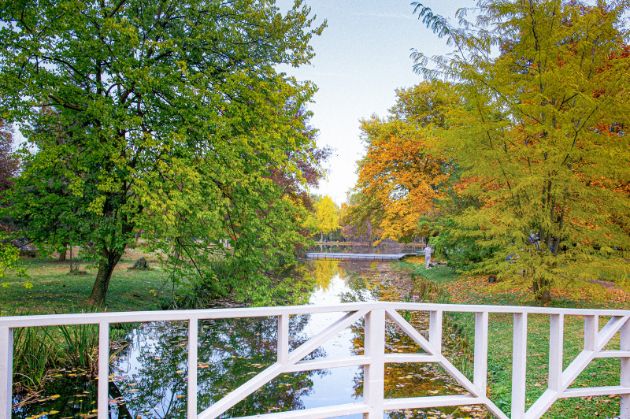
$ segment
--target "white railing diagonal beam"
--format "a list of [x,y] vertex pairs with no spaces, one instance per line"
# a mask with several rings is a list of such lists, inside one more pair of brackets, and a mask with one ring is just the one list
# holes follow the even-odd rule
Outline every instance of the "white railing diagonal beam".
[[339,331],[351,325],[367,313],[366,309],[347,313],[339,319],[289,354],[285,362],[279,361],[273,364],[225,396],[198,415],[200,419],[214,418],[219,416],[238,403],[288,369],[318,347],[333,335]]
[[361,310],[353,312],[349,312],[322,331],[301,345],[293,351],[289,353],[288,362],[295,363],[299,361],[320,346],[335,334],[353,324],[368,312],[364,310]]
[[394,310],[386,310],[387,316],[399,326],[403,332],[409,336],[413,341],[429,354],[436,355],[436,351],[432,344],[428,341],[410,324],[398,313]]

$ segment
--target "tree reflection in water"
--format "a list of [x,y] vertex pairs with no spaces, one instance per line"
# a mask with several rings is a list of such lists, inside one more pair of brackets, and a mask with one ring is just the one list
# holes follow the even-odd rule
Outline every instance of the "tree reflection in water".
[[[185,417],[186,408],[187,340],[187,328],[185,324],[162,323],[150,323],[135,330],[132,336],[131,343],[114,366],[114,381],[122,396],[119,400],[133,417],[172,418]],[[203,410],[276,361],[277,321],[274,317],[253,319],[236,319],[200,322],[198,357],[198,407]],[[309,393],[312,384],[311,375],[323,373],[311,371],[300,373],[282,375],[273,381],[273,386],[265,386],[231,409],[225,416],[241,416],[255,413],[299,409],[303,407],[302,398]],[[309,316],[297,316],[291,319],[290,328],[292,338],[290,345],[293,350],[307,339],[301,332],[308,320]],[[321,349],[310,354],[309,359],[325,356]],[[127,416],[118,410],[118,417]]]

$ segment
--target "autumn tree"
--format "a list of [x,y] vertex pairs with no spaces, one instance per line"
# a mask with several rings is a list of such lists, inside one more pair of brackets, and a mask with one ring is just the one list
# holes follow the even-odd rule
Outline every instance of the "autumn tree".
[[377,241],[380,237],[382,232],[380,228],[382,217],[382,210],[379,202],[372,196],[365,195],[359,191],[353,190],[348,194],[348,202],[343,204],[340,209],[340,219],[341,231],[344,238],[354,241],[373,243]]
[[323,241],[325,235],[327,235],[339,229],[339,209],[338,207],[330,196],[326,195],[316,202],[315,206],[317,226],[317,230],[320,234],[320,240]]
[[[427,77],[442,77],[454,80],[467,106],[451,114],[451,125],[440,133],[443,155],[453,159],[462,167],[460,196],[474,198],[479,202],[455,217],[452,232],[473,241],[483,249],[492,249],[488,256],[475,265],[478,272],[495,272],[505,278],[526,278],[538,300],[549,301],[552,284],[558,279],[626,277],[622,252],[630,247],[628,218],[630,173],[630,149],[624,128],[628,126],[628,87],[630,83],[630,64],[624,40],[623,16],[627,2],[598,2],[594,4],[577,1],[542,0],[516,1],[479,1],[476,9],[458,11],[461,26],[454,27],[423,4],[416,3],[416,11],[426,24],[455,47],[451,56],[429,59],[417,51],[414,55],[417,70]],[[475,22],[467,21],[467,12],[476,16]]]
[[[292,245],[300,239],[297,220],[304,211],[287,197],[271,174],[281,170],[302,182],[301,150],[313,149],[313,137],[306,134],[308,115],[302,111],[315,91],[310,83],[300,83],[278,70],[280,64],[298,66],[309,62],[313,54],[309,41],[323,29],[315,24],[309,8],[297,2],[284,13],[271,1],[235,0],[221,3],[203,0],[165,1],[132,0],[91,2],[5,2],[0,11],[0,103],[3,113],[18,122],[33,151],[27,158],[28,176],[54,179],[65,183],[64,189],[39,189],[25,195],[16,190],[14,197],[27,196],[36,211],[68,190],[78,239],[97,258],[98,270],[89,302],[103,304],[114,269],[137,230],[143,230],[152,244],[194,273],[201,287],[226,293],[242,289],[242,298],[254,299],[253,294],[269,285],[259,286],[266,273],[292,257]],[[47,115],[42,109],[51,108],[66,136],[61,144],[37,135],[37,127]],[[208,252],[229,247],[219,258]]]
[[[378,226],[381,230],[381,239],[403,240],[412,240],[420,235],[419,221],[422,216],[430,215],[435,212],[435,201],[443,195],[442,187],[449,179],[453,166],[435,154],[433,147],[436,137],[431,130],[447,128],[447,113],[454,107],[459,106],[459,99],[454,90],[449,84],[437,81],[420,84],[411,88],[398,90],[396,104],[391,108],[388,118],[379,118],[375,116],[361,122],[361,128],[367,149],[365,157],[359,162],[359,176],[357,186],[357,193],[363,196],[362,201],[371,201],[371,217],[378,222]],[[364,203],[351,210],[357,212],[364,211],[365,207]]]

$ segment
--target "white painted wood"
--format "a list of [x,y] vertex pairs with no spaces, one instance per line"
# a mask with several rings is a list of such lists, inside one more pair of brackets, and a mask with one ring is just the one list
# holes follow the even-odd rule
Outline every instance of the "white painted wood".
[[610,351],[602,351],[598,352],[595,356],[597,358],[630,358],[630,351],[612,350],[608,350]]
[[[630,352],[630,318],[627,318],[620,330],[620,350],[626,353]],[[621,359],[620,385],[626,389],[630,389],[630,357],[625,357]],[[620,406],[620,418],[625,418],[630,419],[630,394],[626,393],[621,397]]]
[[429,363],[438,362],[438,358],[432,355],[425,354],[405,353],[396,353],[392,354],[386,353],[384,359],[386,363]]
[[297,362],[314,350],[336,333],[351,325],[366,313],[365,309],[360,311],[348,313],[336,321],[331,325],[290,353],[286,364],[277,362],[264,370],[236,389],[229,393],[220,400],[198,415],[199,419],[213,418],[217,417],[226,411],[258,389],[276,377],[286,369],[288,363],[292,364]]
[[364,356],[349,356],[349,357],[326,359],[318,359],[299,362],[285,367],[285,372],[293,372],[317,370],[364,365],[371,363],[370,357]]
[[487,377],[488,355],[488,319],[489,317],[487,312],[481,312],[479,313],[475,313],[475,325],[474,348],[474,364],[473,383],[478,389],[478,394],[484,397],[487,393]]
[[576,315],[583,316],[588,315],[611,316],[626,316],[630,315],[630,310],[594,309],[584,309],[562,308],[547,307],[513,306],[479,305],[453,304],[414,303],[408,302],[387,302],[386,304],[388,309],[397,310],[415,310],[422,311],[441,310],[445,312],[481,312],[485,311],[491,313],[507,313],[512,314],[516,313],[535,314],[555,314]]
[[525,415],[526,376],[527,342],[527,313],[518,313],[513,315],[513,333],[512,391],[511,417],[517,419],[523,418]]
[[340,331],[350,326],[362,317],[368,312],[364,310],[360,310],[353,313],[348,313],[336,321],[331,325],[306,342],[301,345],[289,354],[288,359],[289,362],[294,363],[299,361],[321,345]]
[[[425,407],[439,406],[433,403],[463,401],[464,405],[475,399],[477,403],[486,405],[489,411],[498,418],[506,418],[505,414],[484,395],[487,382],[487,343],[488,313],[510,313],[514,314],[513,371],[513,417],[540,418],[558,398],[614,394],[621,394],[621,417],[630,418],[630,310],[594,310],[521,307],[408,303],[371,302],[342,304],[331,306],[304,306],[119,313],[95,313],[71,315],[0,317],[0,419],[11,414],[12,329],[20,327],[33,327],[57,325],[99,324],[99,355],[98,418],[107,418],[109,359],[109,324],[114,323],[159,321],[189,321],[189,372],[188,417],[195,417],[196,407],[198,320],[205,319],[278,317],[278,361],[200,414],[199,418],[216,417],[283,372],[335,368],[345,366],[366,365],[365,402],[269,415],[283,417],[327,417],[369,412],[370,417],[382,417],[385,406],[396,406],[406,403],[421,403]],[[383,401],[383,378],[384,364],[389,362],[437,362],[473,396],[437,396],[433,398],[415,398]],[[527,334],[527,317],[529,313],[550,315],[549,387],[528,411],[524,413]],[[474,383],[469,380],[441,354],[442,312],[475,312],[475,350]],[[366,354],[362,356],[301,361],[307,355],[340,331],[356,322],[361,316],[366,316]],[[348,313],[291,353],[289,350],[289,333],[288,320],[291,315],[334,312]],[[601,387],[586,389],[567,389],[594,358],[620,358],[622,363],[620,386]],[[562,371],[562,350],[563,320],[566,315],[585,316],[584,350]],[[428,353],[384,354],[385,314]],[[395,310],[427,311],[431,319],[428,341]],[[621,330],[621,350],[602,350],[614,335]],[[611,316],[610,321],[598,331],[599,316]]]
[[188,336],[188,361],[187,384],[187,418],[193,419],[197,417],[198,374],[198,320],[194,318],[189,319]]
[[[386,310],[387,315],[392,320],[415,342],[430,354],[434,351],[429,342],[411,325],[394,310]],[[477,387],[455,367],[441,354],[436,354],[435,356],[439,364],[461,385],[468,391],[475,396],[479,396]],[[503,418],[507,416],[490,400],[486,398],[485,401],[486,406],[496,417]]]
[[417,344],[425,351],[430,354],[435,354],[436,352],[429,341],[428,341],[410,324],[399,314],[393,310],[386,310],[387,316],[393,321]]
[[9,327],[13,328],[26,327],[83,324],[97,324],[102,321],[110,323],[125,323],[163,321],[186,321],[194,316],[200,320],[279,316],[284,313],[290,315],[354,311],[363,309],[368,310],[379,308],[395,310],[411,310],[424,311],[441,310],[445,312],[472,312],[546,314],[617,316],[630,316],[630,310],[570,309],[540,307],[445,304],[394,302],[360,302],[358,303],[346,303],[328,306],[311,305],[220,309],[186,310],[156,311],[109,313],[91,313],[27,316],[0,317],[0,327]]
[[289,347],[289,314],[281,314],[278,318],[277,346],[277,356],[278,362],[284,363],[288,361]]
[[558,397],[562,398],[583,397],[599,396],[616,395],[626,395],[630,394],[630,386],[605,386],[601,387],[581,388],[575,388],[567,389]]
[[584,350],[595,351],[597,346],[597,334],[599,330],[599,317],[595,315],[591,316],[584,316]]
[[97,399],[98,419],[109,419],[109,323],[104,321],[99,323],[99,341],[98,364],[98,388]]
[[610,340],[619,330],[624,324],[628,317],[616,316],[611,318],[605,326],[597,333],[596,340],[597,344],[594,351],[588,350],[583,350],[569,365],[562,373],[562,384],[558,392],[548,389],[531,407],[527,412],[526,418],[540,418],[574,381],[577,377],[589,364],[595,358],[597,354]]
[[382,419],[384,416],[384,371],[385,330],[385,310],[381,309],[377,309],[370,312],[365,318],[365,355],[370,358],[370,362],[364,369],[364,390],[363,394],[364,402],[370,407],[367,416],[370,419]]
[[0,418],[10,418],[12,413],[12,396],[13,350],[13,330],[8,327],[0,327]]
[[443,322],[443,310],[435,310],[430,312],[429,339],[430,344],[434,349],[436,353],[442,353],[442,344]]
[[526,413],[525,417],[529,419],[537,419],[541,417],[558,398],[560,393],[558,391],[547,389],[539,398],[530,408]]
[[291,411],[257,415],[253,416],[242,417],[239,419],[268,418],[291,419],[319,419],[365,413],[368,411],[369,407],[363,403],[351,403],[339,405],[322,407]]
[[448,395],[444,396],[433,396],[421,397],[403,398],[387,399],[384,404],[386,410],[417,409],[421,409],[435,407],[441,407],[467,405],[483,404],[483,399],[469,396],[453,395]]
[[563,358],[564,314],[552,314],[550,317],[550,333],[549,356],[548,385],[549,389],[556,391],[560,391],[562,384]]
[[198,419],[211,419],[216,418],[261,387],[269,382],[283,372],[282,365],[279,363],[274,363],[239,387],[231,392],[202,412],[198,414]]

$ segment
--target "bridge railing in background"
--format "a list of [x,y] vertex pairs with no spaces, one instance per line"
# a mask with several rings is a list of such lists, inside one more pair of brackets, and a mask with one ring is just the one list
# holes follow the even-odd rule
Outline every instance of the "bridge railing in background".
[[[110,353],[109,329],[111,324],[163,321],[188,321],[187,418],[213,418],[221,415],[233,406],[282,373],[353,366],[364,366],[363,400],[354,403],[261,415],[272,418],[321,418],[364,413],[367,418],[382,418],[385,412],[393,410],[468,405],[484,405],[495,417],[508,418],[489,398],[487,392],[489,314],[500,313],[513,315],[513,346],[511,418],[539,418],[560,398],[612,395],[621,395],[620,418],[630,418],[630,310],[594,310],[499,306],[374,302],[342,304],[331,306],[307,306],[171,311],[0,317],[0,419],[11,418],[12,391],[13,335],[15,329],[61,325],[95,324],[99,326],[98,418],[107,419],[109,402],[108,385]],[[278,318],[277,361],[215,403],[200,412],[197,405],[198,340],[199,320],[269,317]],[[441,365],[469,394],[459,395],[401,398],[384,398],[385,364],[390,363],[407,363],[428,362]],[[547,315],[550,322],[548,373],[548,389],[526,410],[527,332],[528,315]],[[453,312],[475,314],[473,380],[469,379],[444,356],[442,350],[443,314]],[[364,354],[345,358],[302,360],[310,353],[342,330],[362,320],[365,330]],[[289,345],[289,317],[296,315],[335,312],[344,313],[338,320],[292,351]],[[569,388],[575,379],[596,358],[619,358],[621,362],[620,385],[586,388]],[[567,316],[581,316],[584,323],[584,345],[580,353],[563,369],[564,323]],[[423,349],[422,353],[385,353],[385,332],[386,318],[394,323]],[[398,311],[420,311],[428,313],[430,321],[427,338],[411,324]],[[616,334],[620,334],[620,350],[606,350],[606,346]],[[600,317],[610,317],[600,329]]]

